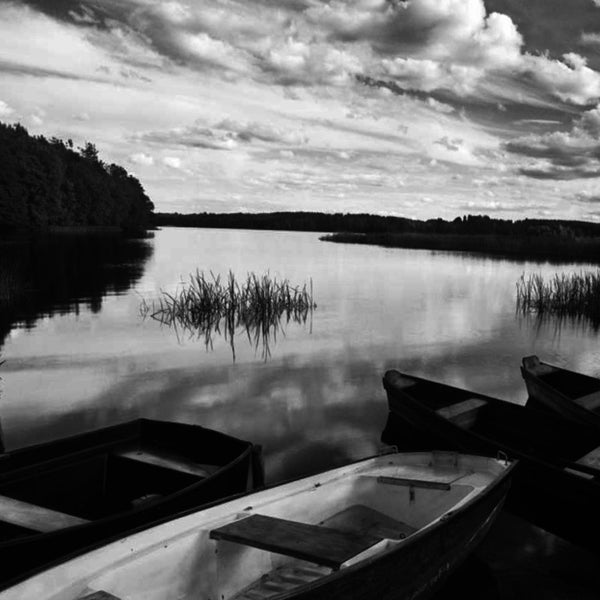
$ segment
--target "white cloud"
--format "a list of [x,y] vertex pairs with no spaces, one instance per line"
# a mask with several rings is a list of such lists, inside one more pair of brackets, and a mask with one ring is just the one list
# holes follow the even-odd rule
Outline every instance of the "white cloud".
[[138,153],[130,155],[129,159],[132,163],[144,166],[150,166],[154,164],[154,160],[152,156],[142,152]]
[[7,103],[1,100],[0,101],[0,117],[4,118],[8,117],[12,114],[14,113],[14,109],[10,107]]
[[182,165],[182,163],[181,159],[177,157],[165,156],[162,160],[163,164],[168,167],[175,169],[181,169]]

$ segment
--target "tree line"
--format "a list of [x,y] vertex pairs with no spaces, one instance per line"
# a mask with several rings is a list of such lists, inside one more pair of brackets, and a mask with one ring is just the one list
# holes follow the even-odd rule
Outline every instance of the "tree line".
[[364,214],[323,213],[311,212],[277,212],[273,213],[199,213],[191,214],[169,213],[156,213],[154,223],[159,226],[280,230],[382,234],[412,233],[442,235],[493,235],[527,237],[534,236],[570,238],[593,237],[600,236],[600,224],[580,221],[527,219],[514,221],[505,219],[497,219],[479,215],[468,215],[451,220],[433,219],[423,221],[399,217]]
[[23,125],[0,123],[0,230],[43,230],[55,227],[74,226],[119,228],[128,231],[141,231],[151,226],[154,206],[138,180],[119,165],[104,163],[99,157],[98,151],[93,143],[87,142],[83,147],[75,148],[72,140],[64,141],[55,137],[47,139],[43,136],[31,136]]

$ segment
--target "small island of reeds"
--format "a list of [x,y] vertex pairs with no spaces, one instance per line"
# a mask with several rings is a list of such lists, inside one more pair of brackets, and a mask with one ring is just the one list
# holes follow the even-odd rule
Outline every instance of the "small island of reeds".
[[533,274],[527,277],[523,274],[517,284],[517,310],[524,314],[532,313],[540,317],[551,315],[559,318],[586,319],[596,328],[600,326],[600,270],[593,272],[585,272],[564,274],[557,274],[546,280],[541,274]]
[[177,330],[203,338],[207,348],[212,348],[214,334],[221,334],[228,340],[235,360],[234,338],[237,330],[245,332],[250,343],[257,349],[261,346],[263,358],[267,359],[270,355],[270,343],[282,329],[282,322],[306,323],[308,317],[316,307],[313,297],[312,282],[295,287],[286,279],[278,279],[267,273],[260,276],[250,272],[245,280],[239,281],[231,271],[225,279],[211,272],[209,276],[197,270],[173,295],[164,291],[159,299],[150,301],[142,300],[140,311],[143,317],[148,317]]

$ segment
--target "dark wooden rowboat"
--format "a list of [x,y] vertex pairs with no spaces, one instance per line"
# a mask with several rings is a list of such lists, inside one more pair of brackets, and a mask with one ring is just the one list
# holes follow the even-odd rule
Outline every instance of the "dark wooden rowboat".
[[261,464],[257,449],[250,443],[200,426],[141,419],[14,451],[0,456],[0,581],[7,581],[30,569],[126,530],[263,484]]
[[151,527],[57,565],[1,592],[0,600],[14,600],[28,598],[60,600],[139,599],[222,600],[295,599],[414,600],[430,595],[479,543],[499,513],[508,490],[514,464],[502,460],[451,453],[424,453],[383,455],[227,501]]
[[[529,396],[528,405],[542,407],[553,411],[572,421],[593,425],[600,431],[600,379],[564,369],[540,361],[536,355],[523,358],[521,372],[526,384]],[[600,466],[600,455],[597,462]]]
[[383,438],[386,443],[403,444],[397,423],[420,432],[430,447],[495,455],[499,452],[519,460],[507,506],[544,529],[596,551],[600,551],[600,520],[597,515],[600,504],[600,470],[590,459],[599,452],[600,436],[594,428],[570,422],[551,412],[529,408],[468,391],[389,370],[383,379],[391,413]]

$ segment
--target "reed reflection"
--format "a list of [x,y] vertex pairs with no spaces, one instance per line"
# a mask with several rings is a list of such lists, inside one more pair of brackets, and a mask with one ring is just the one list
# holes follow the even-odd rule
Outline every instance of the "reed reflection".
[[240,282],[230,270],[226,281],[211,272],[209,277],[199,270],[186,281],[174,295],[164,291],[160,299],[148,301],[143,299],[140,305],[140,313],[143,318],[150,318],[173,329],[177,335],[186,334],[190,337],[203,340],[206,348],[212,350],[215,336],[222,336],[229,343],[234,363],[236,358],[235,339],[239,333],[245,334],[249,343],[265,362],[271,357],[271,344],[276,342],[278,335],[285,335],[285,326],[291,323],[305,325],[309,323],[312,333],[312,314],[317,305],[313,299],[312,285],[292,286],[287,279],[281,281],[266,274],[259,276],[253,273],[248,274],[245,281]]

